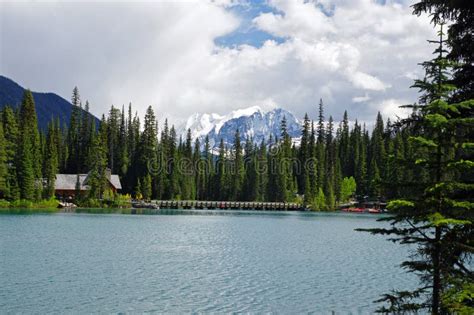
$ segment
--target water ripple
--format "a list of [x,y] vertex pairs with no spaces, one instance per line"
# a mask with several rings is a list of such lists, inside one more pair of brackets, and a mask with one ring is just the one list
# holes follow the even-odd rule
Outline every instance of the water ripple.
[[10,313],[171,312],[221,313],[225,312],[252,313],[341,313],[370,313],[377,307],[372,303],[380,294],[395,288],[407,288],[415,283],[413,277],[404,273],[397,266],[407,254],[406,249],[393,245],[382,238],[353,231],[359,227],[379,227],[385,223],[376,222],[373,216],[361,216],[333,214],[224,212],[178,212],[168,209],[163,215],[149,216],[66,214],[50,215],[0,215],[0,229],[3,238],[0,242],[0,275],[2,282],[0,289],[0,313]]

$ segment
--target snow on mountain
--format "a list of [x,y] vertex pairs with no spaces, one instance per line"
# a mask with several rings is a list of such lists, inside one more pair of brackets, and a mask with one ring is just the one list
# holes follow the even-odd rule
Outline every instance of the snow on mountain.
[[288,134],[293,138],[299,138],[301,131],[301,124],[290,111],[278,108],[268,111],[263,111],[259,106],[255,106],[244,109],[241,109],[233,111],[227,115],[209,114],[195,114],[189,117],[184,125],[178,129],[180,135],[185,139],[187,130],[190,129],[193,139],[198,138],[203,145],[206,134],[209,138],[211,147],[213,148],[218,146],[221,138],[223,139],[226,145],[233,145],[235,133],[238,128],[241,137],[241,141],[245,141],[246,137],[252,138],[255,143],[261,143],[262,139],[268,141],[271,134],[273,138],[279,137],[280,133],[281,122],[285,116],[287,123]]

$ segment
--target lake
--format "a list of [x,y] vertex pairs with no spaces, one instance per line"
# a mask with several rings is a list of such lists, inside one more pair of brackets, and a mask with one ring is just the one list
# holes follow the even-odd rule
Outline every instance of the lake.
[[364,314],[373,312],[377,305],[372,302],[382,294],[394,289],[407,289],[417,284],[417,278],[402,271],[397,265],[407,256],[407,248],[388,242],[382,237],[354,231],[357,227],[380,227],[388,224],[376,221],[377,215],[334,213],[215,211],[190,211],[164,210],[158,215],[68,214],[0,215],[0,313],[12,313],[169,312],[238,312],[319,313]]

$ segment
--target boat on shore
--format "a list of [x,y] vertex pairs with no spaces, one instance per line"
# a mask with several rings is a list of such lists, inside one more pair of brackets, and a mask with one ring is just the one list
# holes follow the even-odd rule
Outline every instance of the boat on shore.
[[385,200],[378,200],[380,199],[373,200],[369,200],[368,196],[364,196],[346,203],[339,206],[339,210],[343,212],[356,213],[363,213],[378,214],[387,212],[386,208],[387,204]]
[[349,207],[351,208],[345,208],[340,210],[344,212],[355,213],[366,213],[377,214],[385,212],[381,209],[371,208],[367,208]]

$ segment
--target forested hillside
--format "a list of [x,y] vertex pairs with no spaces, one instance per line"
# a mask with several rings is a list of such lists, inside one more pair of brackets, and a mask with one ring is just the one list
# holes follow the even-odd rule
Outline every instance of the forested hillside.
[[[32,92],[33,98],[35,102],[38,125],[41,130],[46,131],[49,122],[53,119],[58,118],[61,125],[62,126],[68,125],[72,111],[72,104],[58,95],[53,93],[46,93]],[[17,110],[20,106],[24,95],[25,89],[10,79],[0,75],[0,110],[6,106],[10,106]]]
[[[315,108],[317,119],[313,121],[306,114],[301,129],[301,145],[295,146],[288,135],[285,116],[281,122],[280,135],[276,138],[271,136],[256,145],[251,137],[242,142],[237,128],[233,147],[226,147],[222,141],[217,156],[212,154],[208,138],[202,146],[198,139],[192,139],[190,129],[186,139],[178,139],[175,128],[165,121],[160,135],[154,110],[149,107],[142,123],[130,104],[127,110],[112,107],[97,127],[94,119],[82,111],[79,90],[75,88],[72,97],[73,110],[67,127],[61,128],[57,119],[50,122],[46,132],[40,132],[37,127],[35,104],[31,92],[26,91],[18,114],[10,107],[5,107],[1,113],[3,132],[1,139],[5,144],[2,161],[6,179],[0,190],[3,197],[9,199],[34,199],[52,197],[54,190],[54,175],[59,172],[72,174],[92,172],[97,181],[91,185],[90,198],[101,198],[105,185],[103,179],[106,167],[120,175],[124,188],[123,192],[144,199],[178,199],[268,201],[303,201],[319,210],[334,209],[338,203],[344,202],[354,195],[378,198],[394,198],[403,192],[399,189],[387,189],[383,183],[395,183],[414,175],[408,172],[401,173],[394,165],[394,160],[412,154],[407,131],[392,129],[389,121],[384,121],[381,115],[377,115],[374,129],[370,130],[356,121],[351,127],[346,112],[337,126],[331,116],[325,119],[323,100]],[[42,177],[45,185],[38,185]]]

